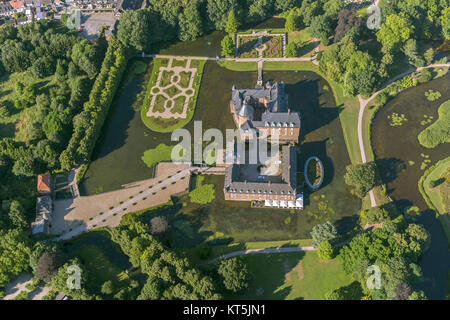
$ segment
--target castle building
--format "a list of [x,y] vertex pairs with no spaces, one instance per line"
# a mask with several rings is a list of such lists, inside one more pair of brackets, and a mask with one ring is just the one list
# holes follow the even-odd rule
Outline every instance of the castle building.
[[[265,163],[250,164],[244,163],[234,163],[226,167],[224,185],[224,194],[225,200],[244,201],[256,201],[268,207],[303,209],[303,193],[297,193],[297,152],[295,146],[298,142],[301,124],[301,115],[297,112],[291,112],[288,105],[288,99],[283,82],[272,84],[268,82],[265,86],[258,86],[254,89],[237,89],[233,85],[232,92],[232,97],[230,101],[230,110],[237,128],[241,129],[240,133],[243,140],[253,138],[251,134],[256,134],[258,139],[264,139],[270,142],[273,136],[277,136],[281,149],[272,151],[272,156],[276,155],[278,160],[270,160]],[[260,170],[264,167],[268,170]]]
[[268,81],[265,87],[258,86],[254,89],[244,89],[238,90],[233,85],[232,92],[232,97],[230,101],[230,109],[235,123],[238,128],[242,129],[242,135],[246,134],[250,128],[255,129],[259,138],[263,138],[270,141],[272,136],[277,134],[281,144],[286,143],[290,143],[297,144],[300,132],[301,118],[299,113],[295,112],[291,112],[288,106],[288,97],[285,91],[284,83],[282,82],[272,84]]

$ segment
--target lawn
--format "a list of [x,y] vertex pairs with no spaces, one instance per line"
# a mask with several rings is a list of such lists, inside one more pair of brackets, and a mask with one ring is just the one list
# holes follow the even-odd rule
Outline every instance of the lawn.
[[266,299],[309,300],[324,299],[325,293],[333,289],[351,284],[352,280],[344,271],[340,261],[336,259],[327,262],[323,262],[318,259],[316,252],[299,252],[297,253],[261,254],[244,256],[243,259],[248,263],[251,280],[249,292],[241,295],[231,295],[224,297],[227,299]]
[[313,41],[311,36],[308,31],[309,28],[306,28],[299,31],[294,31],[288,32],[287,41],[287,43],[291,42],[295,42],[303,44],[302,45],[300,49],[300,56],[304,56],[309,57],[313,56],[314,54],[315,43]]
[[226,61],[219,61],[218,63],[220,66],[233,71],[257,71],[257,63],[255,62],[244,62]]
[[445,175],[448,171],[450,167],[450,157],[449,157],[438,162],[434,168],[423,180],[421,179],[422,186],[426,194],[429,198],[433,205],[437,210],[440,214],[444,214],[448,213],[449,200],[448,199],[448,182],[443,182],[439,185],[433,188],[430,188],[430,182],[435,181],[442,179],[446,179]]
[[166,161],[170,161],[171,159],[171,155],[173,147],[174,146],[168,146],[164,144],[159,144],[156,148],[145,151],[142,157],[142,161],[149,167],[151,167],[155,165],[159,162]]

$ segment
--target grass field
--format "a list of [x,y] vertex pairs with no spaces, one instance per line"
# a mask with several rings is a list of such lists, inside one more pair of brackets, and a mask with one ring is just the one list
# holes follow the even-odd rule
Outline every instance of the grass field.
[[333,289],[350,284],[353,280],[345,274],[340,261],[335,259],[327,262],[321,262],[318,258],[316,252],[300,252],[296,253],[265,254],[244,256],[243,259],[248,263],[251,280],[249,292],[241,295],[230,295],[225,298],[232,299],[272,299],[305,300],[324,299],[325,293]]
[[302,45],[300,49],[300,56],[303,56],[310,57],[314,55],[314,43],[311,36],[308,31],[309,28],[305,28],[299,31],[294,31],[288,32],[287,41],[287,43],[291,42],[295,42],[303,44]]
[[257,71],[257,63],[255,62],[245,62],[225,61],[219,61],[218,64],[222,67],[226,68],[233,71]]

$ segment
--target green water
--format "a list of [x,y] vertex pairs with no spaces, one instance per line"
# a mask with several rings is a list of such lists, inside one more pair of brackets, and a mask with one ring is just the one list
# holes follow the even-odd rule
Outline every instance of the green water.
[[[391,101],[378,112],[374,120],[372,128],[372,143],[377,163],[380,169],[384,181],[387,185],[389,195],[394,199],[398,209],[402,212],[405,207],[413,205],[419,207],[424,213],[419,219],[419,223],[423,223],[431,235],[431,246],[422,258],[421,265],[425,278],[424,282],[417,286],[423,289],[428,297],[434,299],[441,299],[445,296],[447,272],[450,267],[450,257],[446,240],[440,225],[434,216],[434,212],[428,209],[426,204],[416,185],[426,169],[420,168],[425,159],[430,160],[426,168],[450,155],[450,144],[442,144],[432,149],[422,148],[417,139],[418,133],[431,124],[421,125],[421,121],[425,120],[424,115],[433,116],[434,121],[438,119],[438,108],[442,102],[450,99],[450,74],[447,75],[425,84],[404,91]],[[404,114],[407,119],[401,126],[392,127],[387,117],[393,113]],[[424,93],[430,89],[439,91],[442,95],[438,100],[432,102],[427,100]]]
[[[220,56],[221,52],[221,40],[228,34],[223,31],[214,31],[212,32],[192,41],[176,42],[172,42],[157,44],[154,49],[153,47],[154,53],[172,55],[180,55],[203,56],[213,57]],[[247,26],[247,28],[263,29],[264,28],[270,29],[271,28],[284,28],[285,22],[285,18],[270,18],[261,23],[254,26]]]
[[[183,207],[181,216],[183,221],[187,221],[195,232],[175,242],[177,246],[189,246],[204,240],[212,235],[222,239],[232,239],[236,241],[289,239],[309,237],[309,232],[315,224],[328,220],[339,221],[340,227],[344,228],[354,221],[352,217],[360,207],[360,200],[350,194],[343,180],[346,165],[350,163],[347,153],[339,119],[339,111],[335,104],[331,93],[323,88],[330,88],[325,81],[313,72],[297,72],[282,71],[264,73],[265,81],[285,81],[291,109],[302,112],[302,128],[298,170],[303,171],[304,162],[310,155],[317,155],[322,161],[325,168],[325,180],[322,187],[313,194],[305,193],[305,211],[292,213],[288,210],[250,209],[249,203],[239,202],[224,202],[223,197],[223,176],[208,177],[206,181],[212,181],[216,186],[216,200],[208,206],[198,206],[188,203]],[[89,194],[114,190],[127,183],[152,177],[152,170],[144,165],[141,159],[143,152],[162,143],[170,144],[170,134],[153,133],[142,124],[138,108],[142,91],[145,86],[145,79],[134,79],[122,88],[111,111],[107,122],[82,186],[83,194]],[[234,128],[234,123],[229,112],[229,102],[232,86],[239,88],[248,88],[255,87],[257,72],[238,72],[225,69],[214,62],[208,62],[205,67],[194,120],[202,120],[203,129],[217,128],[223,131],[227,128]],[[193,121],[185,127],[192,132]]]

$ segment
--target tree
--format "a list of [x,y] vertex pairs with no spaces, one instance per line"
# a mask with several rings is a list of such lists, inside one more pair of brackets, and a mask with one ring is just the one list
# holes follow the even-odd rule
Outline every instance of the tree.
[[368,224],[373,224],[388,221],[390,218],[389,213],[386,209],[379,207],[373,207],[364,212],[364,215],[367,220]]
[[317,16],[320,12],[321,10],[319,1],[313,0],[303,0],[301,6],[300,11],[302,15],[303,19],[303,24],[306,26],[310,26],[313,17]]
[[248,16],[251,21],[255,23],[258,22],[262,21],[269,17],[273,12],[273,0],[253,0],[248,10]]
[[433,62],[434,56],[434,49],[431,47],[425,51],[424,56],[425,61],[427,65],[431,64]]
[[360,197],[363,198],[367,193],[370,190],[376,185],[377,181],[377,171],[376,166],[374,162],[369,162],[369,163],[350,165],[346,167],[346,173],[344,179],[347,184],[354,187],[353,192]]
[[198,1],[190,1],[183,10],[183,12],[179,15],[178,19],[179,29],[179,36],[178,34],[179,39],[183,41],[190,40],[194,40],[203,34],[202,23],[202,19],[199,12],[198,5]]
[[150,221],[150,229],[152,234],[154,235],[164,233],[169,231],[169,225],[167,221],[166,217],[162,216],[155,216],[157,217],[153,217]]
[[39,258],[35,272],[35,277],[38,279],[43,281],[47,283],[51,281],[53,277],[57,274],[59,268],[64,265],[67,260],[67,256],[62,252],[58,250],[53,251],[47,251],[43,252],[40,258]]
[[95,77],[98,73],[101,60],[101,53],[99,47],[84,39],[78,42],[73,46],[71,58],[74,64],[78,66],[82,70],[91,78]]
[[325,241],[321,241],[317,249],[317,253],[320,260],[325,261],[332,259],[334,250],[333,249],[333,248],[328,240],[323,240]]
[[0,118],[5,118],[10,116],[10,113],[8,109],[5,105],[0,105]]
[[387,17],[385,23],[382,24],[380,30],[376,33],[377,39],[383,46],[382,51],[386,52],[399,49],[400,46],[408,40],[414,28],[407,19],[400,15],[392,14]]
[[214,25],[216,30],[225,30],[226,23],[229,15],[230,11],[234,11],[238,9],[238,4],[236,0],[207,0],[207,16],[211,21]]
[[423,291],[413,291],[408,298],[408,300],[428,300]]
[[0,27],[0,45],[4,43],[7,40],[13,40],[16,38],[17,34],[17,28],[10,24],[5,24]]
[[336,289],[328,291],[325,295],[325,300],[343,300],[345,299],[343,294],[342,294],[341,290],[337,289]]
[[442,28],[442,33],[445,38],[445,39],[450,40],[450,7],[446,7],[442,12],[442,16],[441,14],[440,20]]
[[39,58],[32,64],[31,69],[31,71],[34,77],[40,79],[49,76],[52,72],[54,67],[52,62],[49,58],[45,57],[41,57],[43,58]]
[[222,49],[221,55],[224,56],[229,57],[234,56],[234,44],[232,39],[230,36],[226,36],[222,39],[221,43]]
[[107,280],[109,281],[104,282],[101,288],[101,293],[108,296],[112,295],[115,289],[114,286],[114,282],[113,284],[112,280]]
[[10,204],[8,217],[12,225],[16,228],[20,230],[25,230],[28,226],[28,222],[27,222],[25,209],[18,200],[12,200]]
[[321,42],[325,45],[329,45],[329,39],[328,39],[331,34],[331,21],[329,17],[325,15],[320,15],[322,16],[317,16],[312,18],[309,30],[309,33],[314,37],[319,38]]
[[231,35],[232,34],[236,33],[239,27],[239,24],[235,16],[234,10],[230,10],[226,24],[225,29],[226,32]]
[[296,0],[275,0],[275,10],[278,12],[285,12],[293,8],[297,5],[298,1]]
[[118,28],[117,36],[120,42],[125,46],[134,48],[139,51],[149,50],[150,44],[151,39],[149,35],[151,26],[148,11],[146,10],[126,10],[121,14],[120,21]]
[[395,290],[397,295],[396,296],[394,299],[395,300],[407,300],[411,293],[411,288],[409,284],[405,282],[403,282],[397,286]]
[[341,41],[344,36],[352,29],[354,28],[359,31],[362,25],[362,18],[358,16],[357,11],[348,9],[344,9],[339,12],[338,17],[338,22],[335,31],[334,43]]
[[196,252],[200,259],[204,259],[203,260],[207,258],[211,255],[212,251],[211,247],[206,243],[203,243],[196,246]]
[[1,60],[4,67],[8,72],[22,72],[26,70],[30,65],[29,53],[26,49],[25,44],[16,40],[6,40],[6,42],[2,45],[1,50]]
[[312,241],[315,248],[317,248],[322,241],[327,241],[335,239],[338,235],[336,227],[329,221],[325,223],[314,226],[311,232]]
[[48,168],[53,168],[57,166],[59,153],[56,151],[49,140],[40,140],[33,151],[33,153],[34,157],[40,161],[41,161],[46,164]]
[[223,284],[227,290],[235,293],[244,291],[244,290],[248,289],[249,283],[249,277],[248,268],[246,264],[240,258],[236,257],[235,258],[220,260],[217,272],[222,278]]
[[29,267],[30,241],[24,232],[17,229],[5,230],[0,229],[0,255],[1,259],[0,268],[0,287],[3,287],[6,283]]
[[294,9],[290,10],[288,15],[286,19],[285,26],[286,31],[289,32],[299,30],[301,26],[301,22],[299,14],[298,9]]
[[326,16],[327,16],[334,20],[338,17],[338,15],[343,8],[344,4],[344,2],[340,0],[329,0],[324,3],[323,8],[324,11]]
[[13,169],[12,167],[12,172],[17,176],[22,176],[20,175],[28,176],[32,176],[35,174],[34,159],[31,155],[26,157],[20,158],[14,162]]
[[425,61],[424,60],[418,53],[417,45],[416,40],[412,39],[408,39],[404,45],[403,48],[404,55],[408,57],[410,63],[416,67],[420,67],[424,65]]
[[298,56],[300,52],[300,43],[292,41],[286,45],[286,57],[298,57]]

